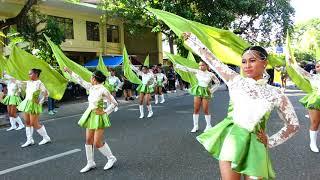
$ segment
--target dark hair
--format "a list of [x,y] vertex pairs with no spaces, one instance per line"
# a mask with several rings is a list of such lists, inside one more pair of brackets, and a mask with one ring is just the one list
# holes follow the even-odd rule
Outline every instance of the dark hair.
[[268,53],[267,52],[263,47],[259,46],[252,46],[247,48],[243,51],[242,55],[246,53],[247,51],[252,50],[257,51],[258,53],[258,54],[262,60],[266,60],[268,56]]
[[100,71],[98,70],[92,73],[94,74],[92,75],[98,83],[104,83],[106,80],[106,76]]
[[32,68],[34,69],[31,69],[32,72],[38,76],[36,77],[39,77],[41,72],[43,71],[40,69]]
[[149,67],[148,66],[144,66],[144,65],[140,68],[143,69],[144,68],[149,69]]

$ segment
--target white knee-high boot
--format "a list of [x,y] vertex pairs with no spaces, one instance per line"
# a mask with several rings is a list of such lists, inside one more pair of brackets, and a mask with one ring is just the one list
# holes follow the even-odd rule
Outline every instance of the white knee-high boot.
[[15,130],[17,127],[16,126],[16,122],[15,118],[11,117],[9,117],[11,127],[6,130],[7,131]]
[[82,169],[79,171],[82,173],[88,172],[90,170],[96,167],[96,165],[94,161],[94,149],[92,145],[89,145],[85,144],[85,148],[87,160],[87,165]]
[[144,110],[143,105],[139,105],[140,117],[139,116],[140,120],[142,118],[144,118]]
[[164,94],[160,95],[161,99],[160,104],[161,102],[161,104],[165,102]]
[[25,128],[25,127],[20,117],[18,115],[15,119],[18,124],[18,128],[15,130],[20,130],[24,128]]
[[197,132],[199,128],[198,124],[199,118],[199,114],[193,114],[193,125],[194,125],[192,130],[191,131],[192,133]]
[[23,148],[34,144],[34,141],[32,135],[33,137],[33,127],[26,126],[28,127],[25,128],[27,140],[23,145],[20,146]]
[[309,131],[310,135],[310,147],[311,151],[315,152],[319,152],[319,150],[317,146],[317,137],[318,131],[310,131],[312,130]]
[[147,106],[148,110],[148,116],[147,117],[149,118],[153,116],[152,106],[150,105]]
[[159,97],[156,93],[155,98],[155,104],[158,104],[158,97]]
[[39,141],[39,145],[43,145],[48,143],[51,142],[51,138],[49,137],[47,133],[44,125],[41,125],[43,126],[36,131],[43,137],[43,139],[40,143]]
[[205,132],[212,127],[211,124],[211,115],[205,115],[206,125],[206,127],[204,131]]
[[108,161],[104,167],[104,170],[107,170],[111,168],[117,160],[115,156],[114,157],[110,149],[110,148],[106,142],[101,148],[98,148],[99,151],[106,157],[107,157]]

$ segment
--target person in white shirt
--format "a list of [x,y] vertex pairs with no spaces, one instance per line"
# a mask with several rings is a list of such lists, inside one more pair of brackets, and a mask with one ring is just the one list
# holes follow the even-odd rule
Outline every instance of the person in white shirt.
[[[188,72],[195,74],[198,84],[194,86],[190,89],[190,93],[194,96],[194,102],[193,123],[194,125],[192,130],[190,131],[193,133],[198,131],[199,127],[198,122],[200,110],[201,105],[202,105],[205,116],[206,123],[206,127],[204,131],[206,131],[212,127],[211,124],[211,116],[209,112],[209,103],[211,99],[214,92],[219,87],[220,83],[219,79],[211,72],[208,71],[208,67],[206,63],[202,61],[199,64],[199,69],[194,69],[177,64],[176,63],[175,68]],[[210,85],[213,80],[214,84],[211,88]]]
[[306,71],[298,65],[296,64],[291,65],[294,66],[302,76],[310,82],[312,88],[312,92],[309,93],[301,99],[299,101],[308,111],[309,116],[310,120],[309,134],[310,142],[309,146],[312,152],[314,152],[318,153],[319,149],[317,145],[317,141],[319,129],[320,121],[320,62],[317,62],[315,66],[315,70],[316,74],[310,73]]
[[113,69],[109,72],[111,72],[111,75],[108,77],[107,77],[109,85],[111,86],[110,93],[115,97],[116,97],[116,93],[120,88],[121,90],[122,82],[120,80],[116,75],[116,73],[114,69]]
[[165,74],[161,73],[161,69],[160,72],[158,68],[154,70],[155,77],[156,81],[155,90],[155,104],[158,104],[158,99],[160,95],[161,100],[160,103],[164,103],[165,101],[164,95],[162,91],[162,90],[166,83],[167,85],[167,78]]
[[[123,83],[120,80],[116,75],[116,73],[114,69],[111,70],[111,75],[107,77],[109,85],[110,85],[110,92],[116,100],[116,94],[118,90],[122,88]],[[116,112],[118,111],[118,107],[117,107],[113,110]]]
[[[6,84],[7,86],[7,94],[6,94],[4,99],[0,102],[3,103],[5,105],[7,105],[7,109],[10,122],[11,126],[7,131],[15,130],[19,130],[25,128],[25,127],[21,119],[17,114],[17,107],[21,102],[22,101],[20,97],[20,88],[19,81],[5,73],[3,75],[4,78],[0,80],[0,82]],[[17,128],[16,123],[18,123],[18,127]]]
[[[244,50],[241,62],[241,68],[244,73],[244,77],[234,71],[216,58],[214,54],[194,35],[190,33],[183,33],[184,44],[188,46],[208,64],[221,78],[229,86],[230,103],[229,112],[227,117],[217,125],[197,137],[197,139],[212,156],[219,160],[221,179],[225,179],[240,180],[242,175],[247,179],[275,179],[275,175],[270,158],[269,149],[281,144],[293,136],[299,130],[299,122],[295,113],[294,109],[287,96],[278,88],[267,84],[268,80],[264,74],[268,63],[268,54],[265,49],[259,46],[250,47]],[[280,117],[284,125],[278,132],[269,137],[265,132],[267,124],[273,109],[277,109]]]
[[151,103],[150,104],[151,95],[154,91],[153,85],[154,86],[155,77],[153,73],[149,71],[149,69],[145,66],[143,66],[141,72],[139,69],[132,65],[132,68],[137,74],[138,75],[142,77],[142,84],[139,85],[136,90],[140,93],[139,98],[139,105],[140,115],[139,119],[144,118],[144,110],[143,105],[145,97],[147,106],[149,112],[147,116],[149,118],[153,116],[153,113]]
[[48,135],[44,125],[41,125],[39,121],[39,117],[42,112],[42,106],[44,102],[48,95],[48,93],[44,85],[39,78],[41,71],[40,69],[31,69],[29,72],[29,76],[30,80],[25,82],[20,82],[24,85],[26,85],[26,95],[25,99],[21,102],[17,108],[19,109],[17,110],[24,112],[24,117],[26,125],[26,131],[27,141],[20,147],[26,147],[34,144],[33,136],[33,132],[35,128],[39,134],[43,137],[43,140],[38,144],[41,145],[46,144],[52,141],[51,140],[51,139]]
[[[117,160],[115,156],[112,153],[109,146],[106,142],[103,142],[105,128],[112,126],[109,119],[109,115],[113,112],[115,107],[118,105],[116,101],[109,91],[105,88],[103,84],[106,80],[106,76],[100,71],[95,71],[92,76],[90,82],[87,82],[78,75],[73,72],[66,67],[65,66],[64,70],[69,73],[71,77],[77,81],[77,83],[84,87],[89,93],[88,99],[89,105],[87,109],[79,120],[78,125],[86,129],[86,142],[85,146],[87,161],[87,165],[79,172],[84,173],[96,167],[96,164],[94,160],[94,145],[106,158],[107,156],[108,161],[104,167],[104,170],[107,170],[111,168]],[[106,108],[104,102],[108,102],[108,106]]]

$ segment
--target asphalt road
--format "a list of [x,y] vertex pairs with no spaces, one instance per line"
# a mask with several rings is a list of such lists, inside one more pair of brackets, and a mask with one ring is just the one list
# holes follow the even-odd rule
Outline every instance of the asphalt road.
[[[193,98],[188,95],[176,97],[172,96],[164,104],[153,105],[154,115],[151,119],[138,119],[139,113],[138,104],[126,104],[120,107],[118,112],[111,114],[112,127],[107,129],[105,135],[106,139],[118,161],[112,169],[106,171],[102,170],[107,160],[102,156],[99,151],[95,149],[95,160],[98,168],[84,174],[80,174],[79,170],[86,165],[86,158],[84,148],[85,136],[85,130],[77,126],[77,122],[88,104],[82,103],[61,106],[57,115],[43,122],[54,143],[42,146],[36,145],[23,149],[19,146],[25,142],[25,131],[6,132],[5,129],[0,129],[0,180],[26,180],[65,179],[89,179],[96,180],[100,179],[125,180],[194,180],[219,179],[218,161],[212,158],[196,140],[196,136],[202,132],[191,134],[192,122]],[[304,116],[306,111],[297,101],[301,96],[301,92],[291,91],[288,94],[293,103],[299,117],[301,128],[298,134],[282,145],[270,150],[273,163],[278,179],[302,180],[309,179],[320,179],[320,154],[312,153],[308,147],[308,131],[309,121]],[[212,125],[216,124],[223,119],[226,113],[229,98],[227,91],[217,91],[211,105],[211,109],[213,120]],[[269,135],[280,129],[283,123],[274,111],[268,126]],[[205,126],[204,116],[200,114],[200,129],[203,130]],[[35,131],[34,138],[37,143],[41,138]]]

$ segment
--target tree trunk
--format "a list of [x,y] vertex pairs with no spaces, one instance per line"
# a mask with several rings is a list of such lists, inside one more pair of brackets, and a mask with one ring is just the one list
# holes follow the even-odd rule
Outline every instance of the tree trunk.
[[173,54],[174,54],[174,41],[173,37],[170,36],[168,40],[169,40],[170,53]]
[[37,3],[37,0],[28,0],[27,2],[16,17],[11,18],[7,19],[4,21],[0,21],[0,29],[2,29],[8,26],[18,24],[21,19],[23,19],[32,7],[34,5]]

